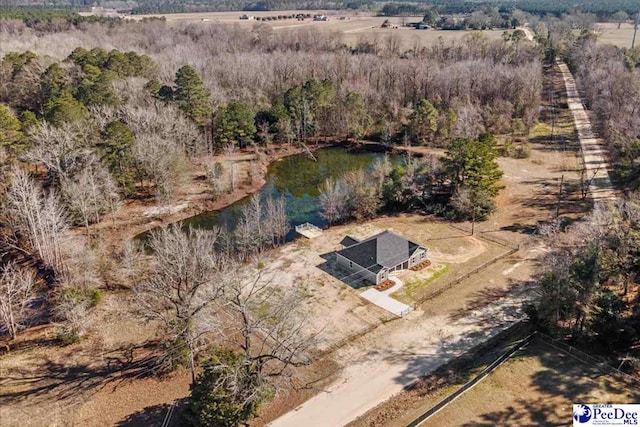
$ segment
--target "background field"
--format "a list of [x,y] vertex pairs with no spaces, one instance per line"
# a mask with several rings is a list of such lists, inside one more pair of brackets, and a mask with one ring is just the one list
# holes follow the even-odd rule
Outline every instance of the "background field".
[[[598,41],[603,44],[611,44],[622,47],[631,47],[634,29],[632,24],[622,24],[619,30],[617,23],[605,23],[601,24],[597,24],[596,31],[600,34]],[[636,40],[636,47],[640,42],[640,36],[638,36]]]
[[[321,11],[299,11],[291,10],[289,11],[259,12],[248,12],[251,16],[262,17],[295,14],[299,13],[312,14],[326,14],[329,20],[325,22],[317,22],[310,19],[299,21],[292,19],[273,21],[239,20],[243,12],[188,13],[159,15],[138,15],[126,18],[138,20],[153,17],[164,17],[169,23],[194,23],[198,22],[204,25],[210,25],[231,24],[245,27],[249,30],[258,25],[269,25],[274,31],[312,29],[335,34],[340,37],[344,43],[353,46],[363,41],[380,43],[382,47],[390,38],[394,38],[402,49],[431,45],[441,38],[445,41],[458,40],[471,33],[481,33],[490,39],[495,40],[500,39],[504,30],[468,31],[418,30],[402,26],[403,23],[417,22],[422,20],[422,16],[408,17],[382,17],[372,16],[360,13],[345,13]],[[392,28],[381,28],[382,23],[388,18]]]

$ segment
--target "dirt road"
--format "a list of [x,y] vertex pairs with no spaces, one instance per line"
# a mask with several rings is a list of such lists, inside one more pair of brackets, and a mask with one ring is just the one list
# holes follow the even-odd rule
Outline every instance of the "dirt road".
[[517,28],[523,31],[528,41],[534,41],[534,34],[532,30],[527,26],[525,25],[526,26],[519,27]]
[[584,162],[585,172],[585,178],[588,182],[589,186],[589,193],[594,201],[610,200],[617,197],[609,176],[609,166],[603,141],[596,137],[592,129],[591,123],[576,86],[575,81],[567,65],[563,62],[558,62],[558,66],[562,73],[565,84],[567,95],[567,103],[573,115],[575,124],[577,130]]
[[341,371],[337,380],[326,390],[270,424],[274,427],[290,427],[337,426],[346,424],[400,391],[419,377],[467,351],[510,325],[521,316],[520,307],[529,294],[529,289],[522,288],[497,301],[474,310],[464,310],[463,317],[453,316],[449,313],[426,313],[419,310],[400,320],[395,321],[356,341],[350,347],[340,350],[335,359],[345,361],[345,368]]

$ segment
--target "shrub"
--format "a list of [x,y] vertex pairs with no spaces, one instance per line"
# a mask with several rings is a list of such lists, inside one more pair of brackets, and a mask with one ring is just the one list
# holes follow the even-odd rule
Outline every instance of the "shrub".
[[531,148],[529,144],[525,143],[517,145],[512,151],[510,155],[514,158],[519,159],[529,158],[531,154]]
[[58,333],[56,337],[59,342],[64,346],[75,344],[81,341],[80,335],[66,328],[63,328],[58,331]]
[[58,297],[58,301],[71,301],[79,305],[85,305],[89,308],[95,308],[102,300],[102,292],[98,289],[92,289],[73,287],[64,287],[61,291]]
[[501,156],[506,157],[511,157],[513,153],[514,149],[514,145],[512,141],[508,140],[505,140],[501,148],[500,147],[500,152]]

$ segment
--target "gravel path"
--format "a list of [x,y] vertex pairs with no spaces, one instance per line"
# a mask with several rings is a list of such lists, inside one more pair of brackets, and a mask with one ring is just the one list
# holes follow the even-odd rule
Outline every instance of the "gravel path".
[[610,200],[615,199],[616,194],[609,176],[609,165],[607,161],[606,150],[603,141],[596,137],[592,129],[591,123],[576,86],[575,81],[567,65],[563,62],[558,62],[557,64],[563,76],[567,94],[567,101],[569,108],[572,112],[580,143],[586,172],[586,178],[589,182],[589,193],[594,201]]

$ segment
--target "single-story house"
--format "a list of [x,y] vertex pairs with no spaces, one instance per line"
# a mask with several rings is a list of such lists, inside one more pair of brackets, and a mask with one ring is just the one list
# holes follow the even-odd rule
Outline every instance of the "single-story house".
[[428,249],[399,235],[387,230],[361,241],[350,236],[346,236],[341,243],[345,248],[336,252],[336,260],[337,264],[351,273],[353,278],[364,279],[374,284],[378,284],[388,279],[391,272],[408,269],[426,260],[428,253]]

